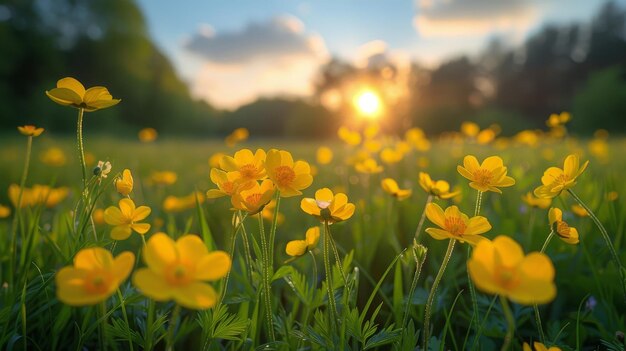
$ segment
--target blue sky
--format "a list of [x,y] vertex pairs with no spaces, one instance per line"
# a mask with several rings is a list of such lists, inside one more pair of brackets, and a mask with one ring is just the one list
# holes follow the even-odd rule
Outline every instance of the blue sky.
[[[311,92],[311,80],[317,68],[332,56],[338,56],[349,61],[357,61],[372,51],[382,51],[392,57],[414,60],[433,66],[446,58],[463,53],[477,53],[491,36],[499,35],[512,45],[518,43],[546,22],[566,23],[576,20],[588,20],[603,1],[583,0],[309,0],[185,0],[181,1],[161,0],[138,0],[147,20],[151,36],[172,60],[181,77],[187,81],[197,97],[206,99],[217,107],[234,108],[262,96],[289,95],[305,96]],[[377,43],[364,50],[362,46],[373,41]]]

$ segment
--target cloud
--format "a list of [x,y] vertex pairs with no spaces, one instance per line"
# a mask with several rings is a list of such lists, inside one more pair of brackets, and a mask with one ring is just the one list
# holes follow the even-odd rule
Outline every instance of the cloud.
[[536,4],[529,0],[421,0],[416,3],[417,7],[417,13],[413,21],[414,26],[420,35],[427,37],[478,36],[488,35],[494,32],[503,32],[515,35],[525,31],[536,22],[540,12]]
[[318,35],[307,33],[303,23],[293,16],[280,16],[261,22],[250,23],[239,31],[222,33],[214,30],[211,26],[204,25],[188,40],[183,45],[187,52],[201,60],[201,64],[192,81],[192,93],[197,97],[203,98],[217,107],[231,109],[253,101],[262,96],[268,97],[281,95],[296,96],[310,96],[313,91],[313,78],[321,65],[328,60],[328,53],[323,39]]

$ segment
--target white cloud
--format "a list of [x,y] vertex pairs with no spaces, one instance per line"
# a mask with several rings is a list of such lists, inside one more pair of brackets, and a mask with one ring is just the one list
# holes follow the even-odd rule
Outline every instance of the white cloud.
[[219,33],[209,26],[204,25],[189,39],[183,45],[186,50],[204,62],[192,82],[192,92],[195,96],[206,99],[215,106],[223,108],[235,108],[243,104],[254,101],[260,96],[274,96],[278,95],[305,96],[312,94],[312,79],[321,64],[329,58],[324,41],[320,36],[306,32],[304,25],[300,20],[292,16],[279,16],[264,22],[250,23],[240,31]]

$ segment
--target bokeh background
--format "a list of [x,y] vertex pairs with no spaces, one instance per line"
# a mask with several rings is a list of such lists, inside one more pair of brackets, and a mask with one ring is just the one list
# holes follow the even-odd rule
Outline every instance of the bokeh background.
[[[369,117],[378,117],[385,132],[399,134],[413,125],[431,134],[458,128],[462,121],[472,120],[484,128],[499,123],[504,136],[526,129],[542,128],[548,115],[566,110],[574,115],[569,132],[585,136],[602,127],[614,134],[626,132],[626,1],[540,0],[428,0],[408,1],[357,0],[179,1],[153,0],[0,0],[0,130],[15,133],[15,126],[32,122],[52,132],[72,134],[75,122],[63,107],[52,104],[43,92],[54,87],[57,79],[73,75],[88,86],[105,85],[122,104],[87,117],[86,131],[133,137],[141,128],[154,127],[164,136],[222,137],[238,127],[247,127],[253,137],[317,138],[334,136],[339,125],[358,125]],[[373,107],[376,113],[369,115],[363,111]]]

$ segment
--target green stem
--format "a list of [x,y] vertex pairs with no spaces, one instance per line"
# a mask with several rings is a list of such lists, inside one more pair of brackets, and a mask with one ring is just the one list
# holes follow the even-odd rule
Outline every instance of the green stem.
[[23,195],[25,184],[27,179],[31,155],[33,137],[28,135],[24,167],[21,178],[17,204],[15,206],[15,215],[12,224],[11,239],[10,250],[11,256],[8,281],[10,285],[10,289],[13,289],[14,284],[15,264],[17,248],[17,233],[18,225],[20,221],[22,204]]
[[246,262],[248,273],[248,277],[250,282],[252,282],[252,275],[253,269],[252,258],[248,236],[245,227],[243,223],[246,217],[246,216],[241,215],[241,212],[239,212],[240,220],[239,224],[242,232],[242,238],[244,250],[244,257]]
[[502,351],[508,350],[510,346],[515,328],[515,321],[506,297],[500,295],[500,299],[505,317],[507,322],[507,330],[501,350]]
[[326,221],[325,223],[325,231],[327,232],[331,247],[333,251],[336,261],[338,267],[345,287],[347,288],[348,284],[347,282],[347,278],[344,271],[342,262],[339,256],[339,254],[334,240],[331,233],[329,225]]
[[426,207],[432,202],[433,196],[429,194],[427,198],[426,203],[416,230],[414,237],[417,242],[419,242],[418,240],[425,221]]
[[132,338],[131,329],[128,318],[125,305],[125,301],[121,292],[119,288],[117,290],[117,294],[120,301],[121,308],[124,320],[128,329],[128,339],[129,349],[130,351],[134,351],[133,343]]
[[181,309],[180,305],[177,304],[174,308],[170,318],[167,336],[166,343],[166,350],[169,351],[173,350],[174,342],[174,335]]
[[280,206],[280,191],[278,190],[276,194],[274,214],[272,224],[270,231],[269,242],[269,266],[273,272],[274,248],[275,236],[276,232]]
[[313,269],[312,267],[313,272],[312,281],[312,285],[313,289],[315,289],[317,285],[318,274],[317,271],[317,264],[316,259],[314,254],[310,249],[308,252],[310,255],[312,259],[312,261]]
[[405,308],[403,319],[402,327],[406,327],[406,324],[408,320],[409,308],[411,305],[411,301],[416,288],[417,284],[426,256],[422,257],[421,263],[419,258],[418,258],[416,253],[415,248],[418,244],[414,238],[414,249],[412,250],[415,262],[415,270],[414,274],[407,299],[407,302]]
[[[471,329],[475,321],[480,321],[480,319],[477,301],[477,297],[475,287],[471,278],[468,269],[467,274],[468,286],[472,302],[472,309],[473,309],[470,321],[470,329]],[[476,204],[475,206],[474,217],[478,216],[480,213],[482,202],[483,192],[479,190],[477,192]],[[468,262],[471,257],[472,248],[471,245],[468,245],[467,252],[467,258]]]
[[330,263],[330,241],[328,229],[328,224],[329,223],[325,222],[324,229],[324,247],[323,251],[326,280],[328,299],[330,309],[329,320],[329,330],[334,330],[337,316],[336,303],[334,294],[333,290],[333,286],[332,271]]
[[423,333],[424,337],[424,345],[423,349],[428,351],[428,346],[430,335],[430,319],[432,310],[432,306],[436,293],[437,288],[442,278],[444,273],[452,254],[456,241],[455,239],[450,239],[443,261],[440,267],[432,286],[428,296],[427,302],[425,308],[424,325],[424,329]]
[[[545,344],[545,335],[543,329],[540,312],[537,304],[533,305],[535,320],[540,337],[541,342]],[[551,230],[544,243],[542,247],[540,253],[544,253],[555,234],[554,230]]]
[[275,336],[273,326],[273,319],[271,299],[271,286],[270,281],[271,277],[269,275],[270,269],[269,265],[270,263],[269,254],[270,250],[268,246],[267,239],[265,235],[264,225],[262,216],[259,214],[257,217],[259,222],[259,226],[262,249],[262,265],[263,263],[262,287],[264,303],[267,327],[269,336],[271,342],[275,342]]
[[607,231],[597,217],[585,203],[569,188],[568,191],[578,204],[584,208],[592,219],[600,231],[603,237],[615,263],[619,272],[621,280],[624,295],[624,299],[626,302],[626,270],[623,266]]
[[555,234],[554,230],[551,230],[549,234],[544,242],[543,246],[542,247],[540,252],[543,253],[544,253]]
[[83,196],[85,195],[84,193],[87,183],[86,167],[84,154],[83,137],[82,133],[83,129],[83,119],[84,111],[83,107],[78,109],[77,128],[77,143],[82,174]]

